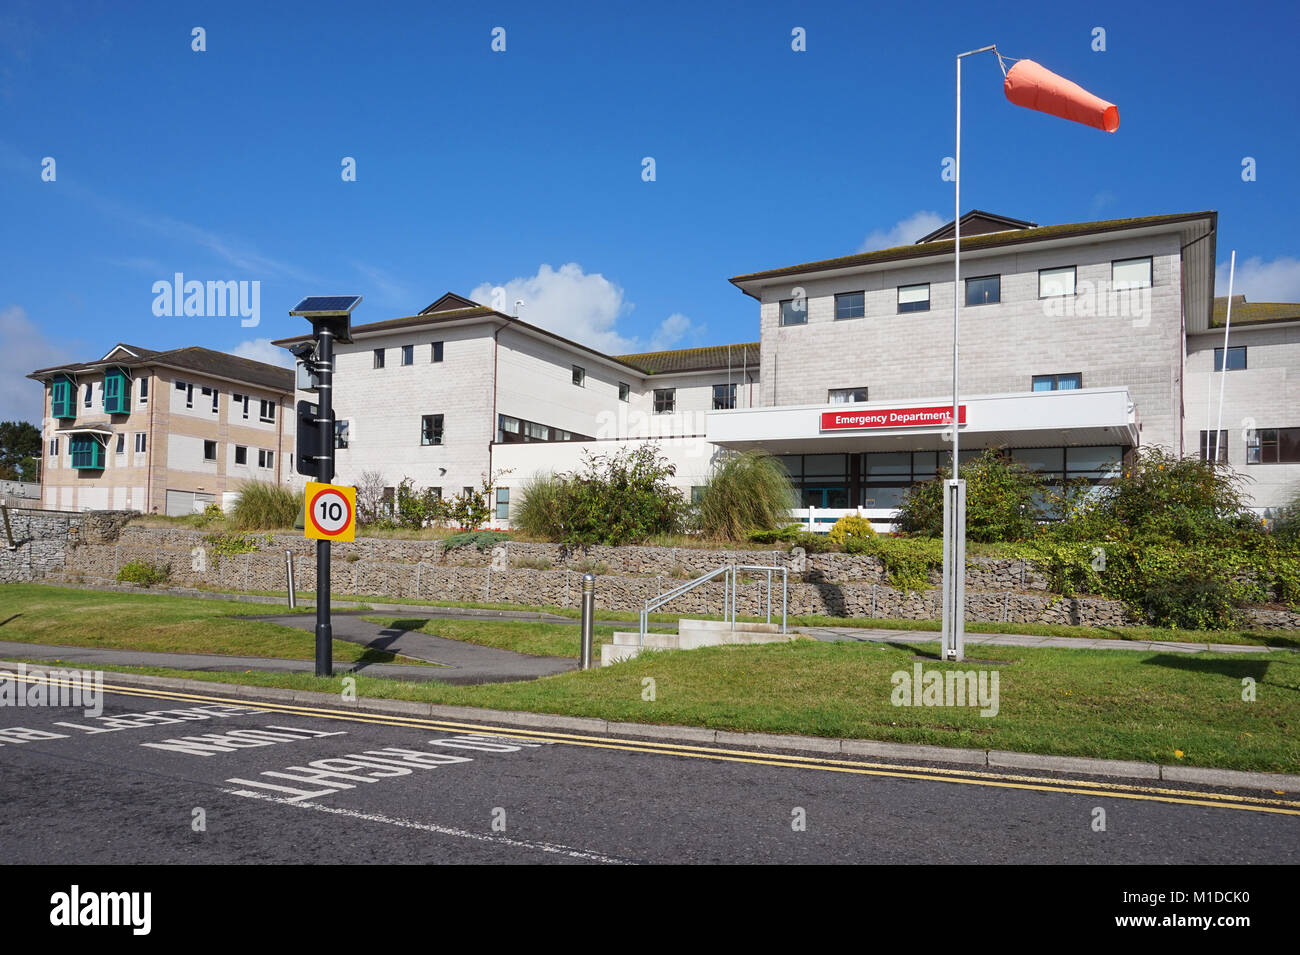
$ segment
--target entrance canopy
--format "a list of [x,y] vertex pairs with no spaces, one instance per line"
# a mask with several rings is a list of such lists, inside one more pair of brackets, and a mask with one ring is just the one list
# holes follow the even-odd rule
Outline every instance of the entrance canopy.
[[[752,408],[710,412],[707,421],[707,441],[733,450],[762,450],[772,454],[879,451],[924,451],[951,448],[942,435],[951,416],[951,398],[936,397],[906,401]],[[973,396],[962,399],[959,417],[962,448],[971,449],[1005,446],[1021,448],[1102,445],[1136,446],[1139,442],[1137,411],[1126,387]]]

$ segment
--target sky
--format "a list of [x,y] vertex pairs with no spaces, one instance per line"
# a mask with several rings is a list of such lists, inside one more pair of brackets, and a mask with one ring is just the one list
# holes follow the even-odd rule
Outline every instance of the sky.
[[[954,56],[993,42],[1008,57],[1033,59],[1119,106],[1122,126],[1112,135],[1010,105],[996,58],[987,53],[964,60],[962,205],[1044,224],[1216,209],[1222,296],[1229,250],[1238,250],[1235,289],[1254,301],[1300,301],[1300,139],[1293,79],[1298,12],[1292,4],[794,3],[216,3],[4,0],[0,28],[0,419],[40,420],[41,387],[23,376],[40,366],[101,358],[118,340],[156,349],[198,345],[287,364],[270,340],[306,330],[288,311],[305,294],[362,294],[355,323],[412,315],[449,290],[511,311],[524,319],[612,354],[758,340],[758,305],[728,282],[731,276],[913,241],[952,217],[952,184],[941,175],[953,153]],[[168,314],[155,287],[180,273],[186,282],[247,282],[249,316]]]

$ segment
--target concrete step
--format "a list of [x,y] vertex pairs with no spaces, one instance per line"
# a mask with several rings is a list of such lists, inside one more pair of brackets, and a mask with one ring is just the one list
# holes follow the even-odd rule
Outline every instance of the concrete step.
[[779,624],[738,621],[734,623],[720,620],[704,620],[684,618],[679,620],[679,629],[704,630],[712,629],[716,630],[739,631],[761,633],[779,633],[780,629]]
[[[657,632],[649,632],[645,638],[644,646],[660,649],[677,649],[679,645],[678,634]],[[616,631],[613,635],[613,645],[637,647],[642,645],[639,632],[624,632]]]
[[601,648],[601,667],[609,666],[615,663],[635,658],[643,651],[637,646],[631,646],[611,644],[603,644]]

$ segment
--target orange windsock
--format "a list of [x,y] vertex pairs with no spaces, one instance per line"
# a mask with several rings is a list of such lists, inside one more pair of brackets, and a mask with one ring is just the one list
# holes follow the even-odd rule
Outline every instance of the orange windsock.
[[1074,83],[1048,70],[1032,60],[1022,59],[1015,63],[1006,74],[1004,85],[1005,96],[1014,104],[1111,132],[1118,128],[1120,120],[1117,106],[1101,99]]

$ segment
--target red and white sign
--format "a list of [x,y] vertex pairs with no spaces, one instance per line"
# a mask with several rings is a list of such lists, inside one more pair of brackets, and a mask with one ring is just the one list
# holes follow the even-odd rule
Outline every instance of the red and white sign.
[[[821,431],[857,430],[880,428],[942,427],[951,423],[952,406],[938,406],[885,409],[850,409],[821,412]],[[958,409],[959,424],[966,424],[966,406],[960,405]]]
[[318,539],[351,541],[355,540],[355,487],[307,481],[305,505],[306,517],[304,532],[305,537]]

